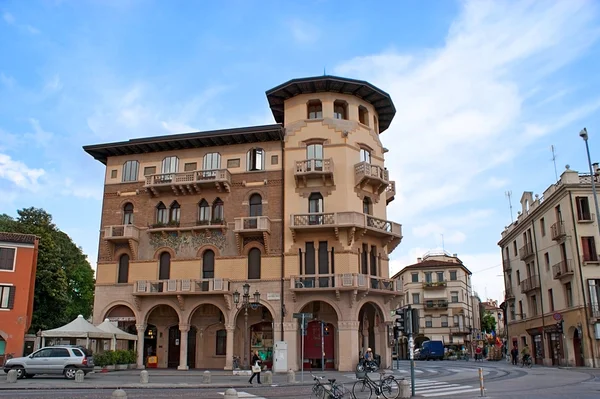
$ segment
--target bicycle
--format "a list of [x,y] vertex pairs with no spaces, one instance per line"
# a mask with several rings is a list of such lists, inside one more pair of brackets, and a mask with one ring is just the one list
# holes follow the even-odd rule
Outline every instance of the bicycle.
[[383,378],[384,373],[380,373],[380,380],[377,382],[370,378],[367,373],[364,373],[364,377],[357,377],[358,379],[354,384],[352,390],[352,394],[355,399],[367,399],[372,397],[373,392],[374,390],[377,398],[383,395],[384,398],[389,399],[394,399],[398,397],[400,393],[400,386],[398,380],[392,375]]
[[240,357],[234,355],[233,358],[232,366],[233,370],[236,370],[240,368],[239,365]]
[[528,368],[532,368],[533,363],[531,357],[532,356],[524,356],[521,361],[521,367],[527,366]]
[[341,399],[345,397],[350,393],[344,386],[340,384],[336,384],[336,379],[328,379],[329,384],[324,384],[320,381],[325,378],[320,376],[316,376],[311,373],[312,378],[315,382],[312,389],[312,395],[319,399]]

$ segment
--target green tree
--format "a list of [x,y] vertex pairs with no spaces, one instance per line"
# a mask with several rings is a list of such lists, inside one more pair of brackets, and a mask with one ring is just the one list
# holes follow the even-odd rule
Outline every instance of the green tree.
[[495,331],[496,329],[496,321],[491,312],[487,311],[485,311],[484,315],[481,320],[481,329],[484,331],[488,332]]
[[0,215],[0,231],[33,234],[39,237],[38,259],[34,300],[34,310],[30,332],[35,332],[40,329],[44,330],[58,327],[70,321],[79,314],[88,317],[92,312],[94,283],[93,272],[85,256],[80,248],[76,246],[68,235],[58,229],[52,221],[52,216],[42,209],[33,208],[20,209],[16,219],[6,215]]

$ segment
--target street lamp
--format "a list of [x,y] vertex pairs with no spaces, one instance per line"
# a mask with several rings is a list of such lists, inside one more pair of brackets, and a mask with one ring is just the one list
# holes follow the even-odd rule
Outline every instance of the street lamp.
[[588,136],[587,129],[583,128],[579,133],[580,137],[584,140],[586,148],[587,155],[591,181],[593,196],[595,204],[597,221],[598,228],[600,233],[600,210],[596,190],[594,171],[593,172],[588,142]]
[[233,300],[235,305],[237,309],[244,308],[244,320],[245,324],[244,333],[244,367],[247,368],[248,366],[248,354],[249,350],[248,345],[248,308],[256,304],[260,303],[260,294],[258,290],[253,294],[253,302],[250,302],[250,286],[247,282],[243,287],[242,301],[240,303],[240,293],[236,290],[233,294]]

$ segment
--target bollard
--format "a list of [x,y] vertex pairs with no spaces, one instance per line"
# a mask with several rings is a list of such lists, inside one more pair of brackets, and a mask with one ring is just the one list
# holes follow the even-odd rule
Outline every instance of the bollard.
[[210,384],[211,382],[211,375],[210,371],[205,371],[203,374],[203,381],[201,381],[205,384]]
[[75,374],[75,382],[78,383],[84,382],[85,372],[84,374],[83,370],[77,370]]
[[263,373],[263,383],[268,384],[272,384],[272,373],[271,371],[267,371]]
[[111,396],[113,398],[123,398],[127,399],[127,395],[125,391],[121,389],[114,390]]
[[398,398],[409,398],[411,397],[410,386],[409,382],[407,380],[403,379],[399,382],[400,390]]
[[18,374],[17,370],[16,370],[12,369],[14,370],[9,370],[7,376],[7,382],[10,383],[16,383],[17,381]]
[[480,390],[480,396],[483,397],[485,396],[484,380],[483,375],[483,369],[481,368],[479,368],[479,372]]
[[295,383],[295,373],[294,371],[290,369],[287,374],[287,382],[290,383]]
[[140,372],[140,383],[145,384],[149,382],[149,376],[147,371],[145,370],[144,370]]
[[224,394],[224,399],[232,399],[239,398],[238,394],[236,390],[232,388],[230,388],[226,390]]

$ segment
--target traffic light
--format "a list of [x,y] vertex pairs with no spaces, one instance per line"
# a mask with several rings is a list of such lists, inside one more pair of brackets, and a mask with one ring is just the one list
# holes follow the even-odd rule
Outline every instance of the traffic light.
[[395,320],[394,331],[394,338],[397,339],[400,337],[400,333],[406,333],[406,320],[407,316],[405,308],[396,309],[396,311],[395,312],[397,316]]
[[418,334],[419,332],[419,324],[420,326],[419,319],[419,309],[414,308],[409,310],[411,313],[410,322],[411,320],[411,328],[410,333],[414,334]]
[[556,325],[558,333],[563,333],[563,326],[564,320],[560,320],[560,321],[556,323]]

